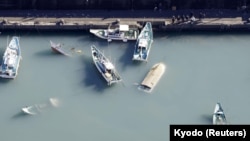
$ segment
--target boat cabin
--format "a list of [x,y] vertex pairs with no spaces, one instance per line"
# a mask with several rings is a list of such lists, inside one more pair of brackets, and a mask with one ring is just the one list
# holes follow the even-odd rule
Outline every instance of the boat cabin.
[[103,64],[108,72],[111,72],[114,68],[114,66],[109,62],[104,62]]
[[113,29],[115,30],[109,29],[107,34],[106,32],[105,35],[108,35],[106,34],[111,35],[120,35],[125,32],[129,31],[129,26],[127,25],[119,25],[119,28]]
[[[142,50],[146,50],[148,45],[148,41],[145,39],[140,39],[138,45],[138,49]],[[138,51],[139,53],[139,50]]]
[[119,25],[119,31],[129,31],[129,26],[127,25]]

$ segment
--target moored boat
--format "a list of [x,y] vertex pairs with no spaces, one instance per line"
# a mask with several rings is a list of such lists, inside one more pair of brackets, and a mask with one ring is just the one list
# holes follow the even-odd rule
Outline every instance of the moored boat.
[[96,67],[106,81],[108,85],[122,81],[121,77],[118,73],[115,67],[109,59],[98,49],[97,48],[96,46],[92,45],[91,48],[92,55],[93,61]]
[[7,46],[3,56],[2,63],[0,67],[0,77],[5,78],[12,78],[12,79],[16,78],[16,77],[18,73],[19,66],[21,58],[21,50],[19,41],[19,37],[15,36],[13,36],[11,40]]
[[213,117],[213,124],[216,125],[220,125],[227,124],[227,120],[223,109],[220,103],[218,103],[220,102],[216,103],[214,110]]
[[153,66],[147,74],[143,81],[141,83],[138,88],[141,90],[145,91],[146,92],[151,92],[154,88],[164,73],[166,68],[165,64],[161,62],[159,63],[158,63],[154,65]]
[[60,43],[55,43],[50,40],[50,45],[53,52],[54,50],[54,52],[68,56],[70,56],[69,52],[68,54],[67,52],[62,46]]
[[134,51],[133,58],[132,60],[143,61],[147,61],[149,54],[153,41],[153,32],[151,22],[147,22],[140,33],[138,37],[136,42]]
[[119,27],[110,28],[106,29],[90,29],[90,33],[91,33],[100,38],[108,40],[109,42],[113,40],[122,40],[123,42],[127,42],[129,40],[137,40],[137,38],[139,34],[139,30],[135,28],[129,28],[129,25],[119,25]]

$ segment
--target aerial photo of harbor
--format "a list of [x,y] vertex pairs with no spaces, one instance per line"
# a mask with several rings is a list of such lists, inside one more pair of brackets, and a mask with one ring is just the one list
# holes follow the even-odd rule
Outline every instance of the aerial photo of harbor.
[[170,125],[182,124],[191,125],[226,125],[249,124],[250,115],[245,111],[245,107],[249,107],[250,79],[250,43],[249,0],[240,0],[236,2],[231,2],[224,0],[206,0],[202,1],[196,0],[135,0],[83,0],[63,1],[53,0],[49,1],[35,0],[0,0],[0,56],[0,109],[1,141],[15,141],[19,140],[32,141],[58,140],[63,141],[73,140],[78,141],[170,141]]

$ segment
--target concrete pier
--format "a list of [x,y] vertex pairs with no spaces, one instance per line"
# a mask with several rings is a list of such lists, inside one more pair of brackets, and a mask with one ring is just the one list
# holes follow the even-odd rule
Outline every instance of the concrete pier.
[[[234,11],[230,13],[228,12],[225,14],[216,15],[216,11],[206,12],[207,16],[202,18],[198,18],[198,11],[195,11],[194,14],[195,20],[178,20],[172,21],[172,15],[177,15],[181,13],[180,11],[164,11],[160,13],[152,11],[137,11],[139,12],[131,11],[119,11],[115,12],[99,11],[69,11],[65,12],[49,11],[38,11],[32,12],[28,11],[20,11],[15,14],[11,13],[3,12],[0,18],[0,30],[42,30],[77,30],[75,31],[84,30],[94,29],[101,28],[108,28],[109,25],[119,20],[119,24],[127,24],[133,27],[138,28],[142,28],[145,22],[152,22],[153,30],[170,31],[236,31],[250,31],[250,24],[247,19],[248,15],[240,13]],[[182,11],[182,13],[187,13],[187,11]]]

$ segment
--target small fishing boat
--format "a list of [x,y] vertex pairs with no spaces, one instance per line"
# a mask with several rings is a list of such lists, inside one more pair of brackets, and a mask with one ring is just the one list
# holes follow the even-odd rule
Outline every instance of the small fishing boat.
[[35,115],[39,113],[39,107],[36,106],[38,105],[34,105],[30,106],[27,106],[21,109],[23,113],[30,115]]
[[52,107],[58,107],[59,105],[59,100],[56,98],[49,98],[49,101],[45,103],[39,104],[35,104],[30,106],[26,106],[21,109],[21,111],[25,114],[31,115],[35,115],[39,114],[45,110],[46,109]]
[[143,81],[142,82],[139,86],[139,90],[142,90],[146,92],[151,92],[158,82],[164,73],[166,68],[165,64],[161,62],[156,64],[150,69],[150,70],[147,74]]
[[55,43],[50,40],[50,45],[53,52],[54,50],[54,52],[68,56],[70,56],[69,52],[68,54],[67,52],[62,46],[60,43]]
[[2,63],[0,67],[0,77],[5,78],[12,78],[12,79],[16,78],[16,77],[18,73],[19,66],[21,58],[21,50],[19,41],[19,37],[15,36],[13,36],[11,40],[7,46],[5,51],[3,57]]
[[139,34],[139,30],[135,28],[134,29],[130,28],[129,29],[129,25],[119,25],[119,27],[115,27],[111,28],[110,27],[107,29],[90,29],[90,33],[91,33],[100,38],[108,40],[110,43],[113,40],[122,40],[123,42],[127,42],[129,40],[137,40],[137,38]]
[[213,115],[213,124],[216,125],[220,125],[227,124],[227,120],[223,109],[220,103],[218,103],[220,102],[216,103]]
[[122,81],[121,77],[120,76],[115,68],[115,67],[110,60],[106,57],[105,56],[102,52],[93,45],[92,44],[91,49],[93,61],[96,67],[106,81],[108,85]]
[[147,22],[140,33],[136,42],[134,51],[133,58],[132,60],[143,61],[147,61],[149,55],[150,49],[152,45],[153,41],[153,34],[151,22]]

